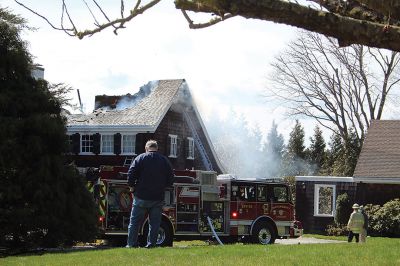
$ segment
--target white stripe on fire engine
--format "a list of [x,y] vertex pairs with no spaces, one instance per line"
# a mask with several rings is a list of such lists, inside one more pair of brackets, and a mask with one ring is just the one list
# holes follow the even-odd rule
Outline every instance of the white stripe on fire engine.
[[232,226],[245,225],[251,225],[253,221],[254,220],[237,220],[233,221],[230,221],[230,225]]
[[283,226],[281,227],[286,226],[292,226],[293,224],[293,222],[287,221],[289,222],[278,221],[275,222],[278,228],[279,227]]
[[[233,221],[230,221],[230,225],[232,226],[243,225],[251,225],[253,222],[253,220],[237,220]],[[292,226],[293,224],[293,222],[275,221],[277,227]]]

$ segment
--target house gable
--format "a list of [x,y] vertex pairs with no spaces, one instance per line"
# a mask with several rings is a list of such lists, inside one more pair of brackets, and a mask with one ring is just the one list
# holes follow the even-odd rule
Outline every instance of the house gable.
[[[69,117],[67,129],[75,143],[71,143],[75,154],[71,156],[79,166],[97,166],[94,164],[109,164],[122,165],[124,154],[115,153],[124,149],[123,141],[125,136],[135,136],[135,153],[129,155],[134,156],[143,152],[145,143],[149,139],[156,139],[159,144],[159,151],[169,157],[175,169],[190,169],[213,170],[222,174],[223,170],[213,148],[203,123],[194,103],[185,80],[160,80],[150,89],[142,90],[133,96],[136,102],[132,105],[123,109],[99,109],[88,115],[73,115]],[[98,153],[97,158],[82,158],[83,153],[79,152],[76,142],[77,134],[90,136],[96,134],[97,139],[103,135],[113,135],[117,137],[106,136],[110,142],[114,138],[114,155]],[[109,101],[104,95],[97,98],[98,106],[102,106]],[[177,156],[170,156],[171,136],[175,138],[174,148]],[[111,99],[117,107],[122,101],[123,97],[112,96]],[[97,141],[96,151],[102,150]],[[113,149],[108,142],[108,151]],[[187,156],[190,149],[192,156]],[[89,151],[86,155],[92,155]]]
[[371,183],[396,184],[400,184],[400,120],[372,120],[360,154],[354,174],[354,178],[356,182]]

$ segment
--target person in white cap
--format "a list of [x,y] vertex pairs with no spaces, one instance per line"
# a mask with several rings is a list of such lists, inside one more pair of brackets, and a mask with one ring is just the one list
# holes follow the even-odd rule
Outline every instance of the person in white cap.
[[349,231],[348,238],[348,242],[352,242],[353,237],[355,237],[357,244],[359,241],[359,235],[362,231],[364,226],[364,216],[359,212],[360,206],[356,203],[351,207],[353,208],[353,212],[350,216],[347,226]]

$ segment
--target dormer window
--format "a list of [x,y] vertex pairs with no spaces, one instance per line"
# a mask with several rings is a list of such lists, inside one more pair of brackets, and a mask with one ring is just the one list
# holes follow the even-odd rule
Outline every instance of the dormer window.
[[178,136],[176,135],[171,135],[170,133],[169,137],[170,141],[170,150],[169,157],[174,158],[178,157],[177,156],[177,140]]

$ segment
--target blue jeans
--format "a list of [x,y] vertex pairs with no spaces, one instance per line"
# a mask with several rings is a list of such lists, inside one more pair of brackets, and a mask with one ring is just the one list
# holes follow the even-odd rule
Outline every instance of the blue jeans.
[[128,228],[128,233],[127,246],[138,246],[138,236],[139,230],[144,219],[146,214],[148,214],[149,220],[149,226],[148,241],[147,245],[155,246],[157,241],[158,233],[161,221],[162,213],[163,201],[159,201],[143,200],[135,197],[133,203],[131,212],[130,221]]

